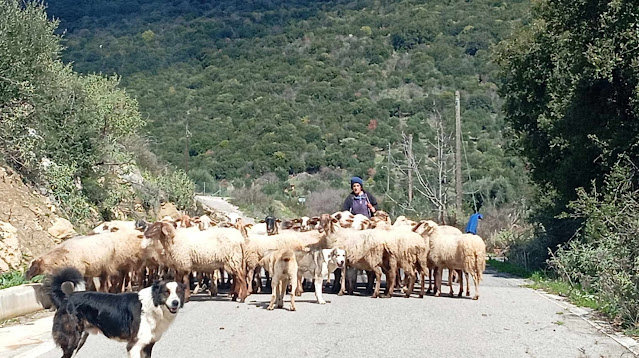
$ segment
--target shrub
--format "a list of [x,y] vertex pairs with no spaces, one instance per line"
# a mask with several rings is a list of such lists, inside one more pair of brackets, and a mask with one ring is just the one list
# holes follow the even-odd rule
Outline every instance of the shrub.
[[627,327],[637,328],[639,324],[639,241],[635,238],[639,228],[639,192],[636,188],[635,165],[623,157],[615,166],[610,174],[606,176],[601,191],[594,189],[589,192],[582,188],[578,189],[578,199],[569,205],[575,213],[567,216],[583,220],[583,226],[568,243],[558,249],[549,261],[549,265],[559,275],[573,286],[581,286],[590,291],[594,292],[602,303],[601,310],[614,318],[616,322]]

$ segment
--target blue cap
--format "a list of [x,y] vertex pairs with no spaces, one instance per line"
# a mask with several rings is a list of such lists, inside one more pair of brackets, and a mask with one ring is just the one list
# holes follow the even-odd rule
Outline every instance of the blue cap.
[[354,176],[356,177],[352,177],[350,181],[351,186],[352,188],[353,184],[358,183],[363,187],[363,181],[360,177]]

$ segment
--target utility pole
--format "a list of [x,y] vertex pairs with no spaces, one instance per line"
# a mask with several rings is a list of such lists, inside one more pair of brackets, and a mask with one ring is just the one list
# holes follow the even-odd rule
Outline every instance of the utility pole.
[[389,141],[388,146],[388,153],[387,172],[387,183],[386,190],[387,196],[390,189],[390,182],[391,166],[390,168],[391,162],[391,145]]
[[457,222],[457,218],[462,215],[462,179],[461,162],[462,164],[461,155],[461,124],[460,101],[460,93],[458,89],[455,93],[456,117],[456,126],[455,136],[456,148],[455,155],[456,199],[456,208],[454,221]]
[[409,134],[407,141],[406,148],[406,154],[408,161],[408,200],[411,205],[413,198],[413,171],[415,167],[414,163],[414,159],[412,151],[412,138],[413,140],[412,134]]
[[185,128],[185,149],[184,154],[185,168],[185,172],[188,173],[189,167],[189,138],[191,135],[191,133],[188,128],[188,116],[190,115],[190,111],[187,111],[186,123]]

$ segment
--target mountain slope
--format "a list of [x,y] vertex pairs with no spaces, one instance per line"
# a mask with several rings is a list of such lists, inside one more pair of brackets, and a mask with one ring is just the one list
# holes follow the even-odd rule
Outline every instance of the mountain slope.
[[385,171],[376,160],[391,142],[395,151],[402,132],[414,133],[416,154],[435,156],[429,141],[435,141],[434,119],[440,112],[449,133],[454,127],[454,90],[462,90],[464,137],[468,139],[467,158],[473,180],[486,178],[490,183],[503,177],[511,188],[520,186],[523,171],[522,163],[505,152],[500,100],[496,93],[496,66],[490,62],[490,47],[509,34],[513,26],[527,18],[528,1],[459,0],[443,1],[215,1],[105,1],[81,2],[62,0],[49,3],[49,16],[59,17],[67,38],[65,57],[81,72],[119,73],[126,90],[137,98],[146,117],[154,151],[177,166],[183,166],[187,122],[190,136],[189,159],[190,175],[197,179],[254,178],[271,171],[284,176],[305,171],[313,172],[324,166],[339,167],[364,176],[377,172],[377,180],[385,182]]

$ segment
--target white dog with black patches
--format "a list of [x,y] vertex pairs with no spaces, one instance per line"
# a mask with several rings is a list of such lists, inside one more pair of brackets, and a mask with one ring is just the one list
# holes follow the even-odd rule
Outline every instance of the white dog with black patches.
[[78,269],[67,267],[52,276],[50,283],[50,296],[57,311],[54,317],[52,333],[55,343],[63,349],[63,358],[69,358],[76,354],[86,341],[89,333],[94,334],[101,333],[109,338],[127,342],[128,357],[134,358],[151,357],[152,348],[174,320],[179,310],[184,304],[184,285],[173,281],[157,281],[150,287],[145,288],[137,293],[127,293],[115,294],[96,292],[69,292],[63,289],[64,282],[70,282],[77,288],[84,284]]
[[[342,249],[335,248],[333,249],[323,249],[303,251],[296,252],[296,257],[298,264],[298,288],[300,288],[302,278],[313,279],[314,283],[316,299],[319,304],[327,304],[322,295],[323,279],[330,279],[330,274],[338,268],[344,268],[346,260],[346,252]],[[342,280],[344,279],[344,275],[342,275]],[[299,290],[297,293],[302,294]]]

